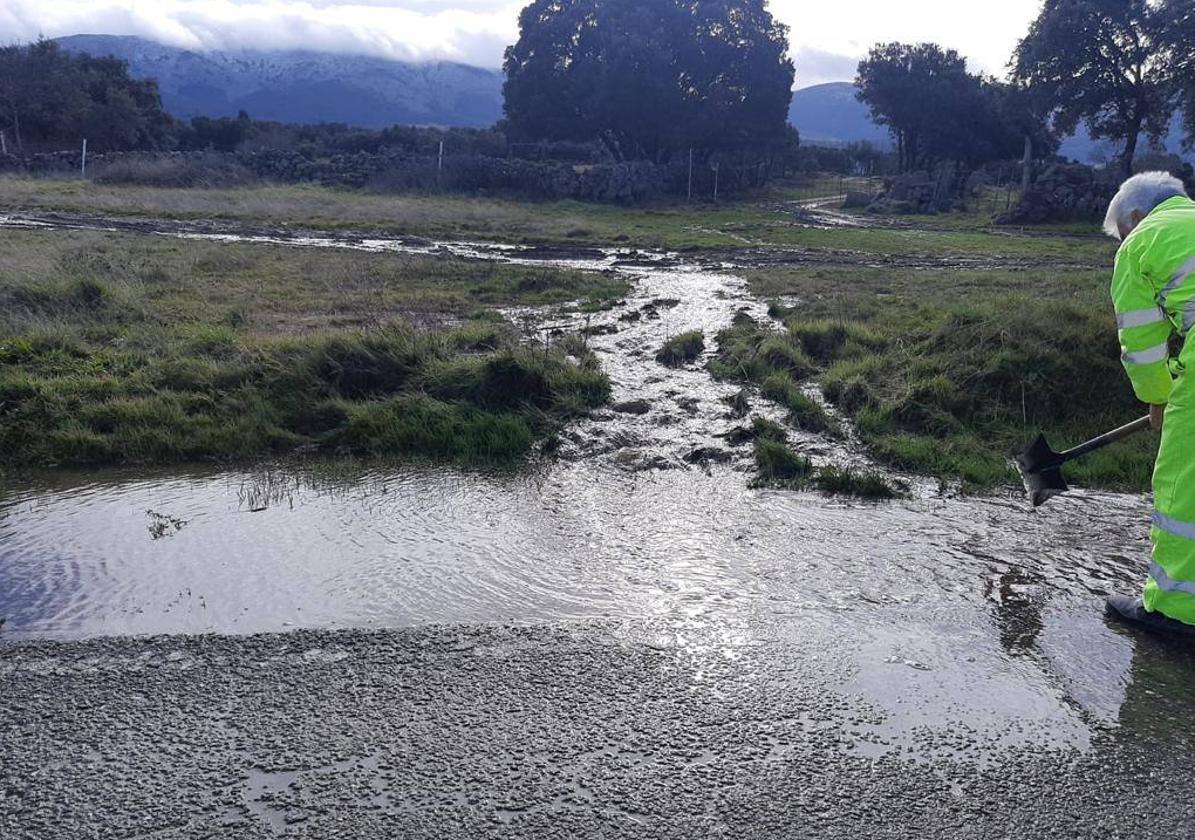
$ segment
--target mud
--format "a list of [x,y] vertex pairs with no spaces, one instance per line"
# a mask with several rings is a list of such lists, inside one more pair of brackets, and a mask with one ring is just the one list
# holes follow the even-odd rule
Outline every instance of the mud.
[[[896,216],[864,213],[845,212],[839,208],[844,196],[789,202],[775,202],[763,205],[769,209],[786,214],[795,226],[821,230],[850,229],[867,230],[925,230],[924,223]],[[962,227],[945,224],[933,224],[932,231],[946,233],[982,233],[986,235],[1038,239],[1065,239],[1083,241],[1105,241],[1103,233],[1042,229],[1011,225],[986,225],[979,227]]]
[[[439,242],[419,237],[384,235],[375,232],[323,231],[293,227],[254,225],[225,220],[182,221],[166,219],[116,217],[59,213],[1,213],[0,229],[46,229],[107,231],[175,236],[223,241],[448,255],[484,259],[515,258],[532,262],[605,262],[611,267],[626,269],[667,266],[719,268],[731,270],[790,265],[855,265],[912,269],[964,269],[1103,268],[1107,266],[1064,260],[997,256],[927,255],[887,255],[838,249],[757,246],[748,242],[737,248],[690,248],[681,253],[629,248],[597,248],[585,245],[472,243]],[[892,222],[862,222],[859,217],[820,207],[801,207],[795,211],[798,224],[802,218],[813,219],[809,227],[888,227]]]

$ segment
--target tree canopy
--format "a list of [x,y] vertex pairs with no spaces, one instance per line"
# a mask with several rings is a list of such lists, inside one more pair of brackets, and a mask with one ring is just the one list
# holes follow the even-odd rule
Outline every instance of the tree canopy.
[[40,40],[32,44],[0,47],[0,129],[5,131],[10,141],[10,150],[22,151],[29,147],[75,144],[85,137],[96,151],[165,148],[170,142],[171,117],[163,110],[156,81],[130,79],[126,63],[113,58],[71,54],[61,49],[54,41]]
[[761,147],[784,140],[794,72],[788,53],[787,28],[772,18],[763,0],[651,0],[535,0],[520,14],[520,38],[506,53],[505,109],[512,132],[533,139],[584,141],[599,139],[618,157],[662,160],[693,147],[703,152]]
[[875,46],[858,67],[858,99],[868,105],[874,121],[889,128],[896,142],[902,171],[929,167],[946,160],[973,167],[994,159],[1017,156],[1025,131],[1042,134],[1026,124],[1032,122],[1009,87],[968,73],[964,59],[956,52],[931,43],[916,44],[888,43]]
[[1186,58],[1191,41],[1175,43],[1173,24],[1182,6],[1190,18],[1190,1],[1158,3],[1153,0],[1045,0],[1042,10],[1013,56],[1013,78],[1035,90],[1053,104],[1055,124],[1060,133],[1070,134],[1081,121],[1086,122],[1092,136],[1122,143],[1121,169],[1129,175],[1142,131],[1156,140],[1166,133],[1174,107],[1174,55]]
[[1164,0],[1157,13],[1165,25],[1160,28],[1159,45],[1164,52],[1163,60],[1183,115],[1183,131],[1185,138],[1185,146],[1189,149],[1195,147],[1195,48],[1195,0]]

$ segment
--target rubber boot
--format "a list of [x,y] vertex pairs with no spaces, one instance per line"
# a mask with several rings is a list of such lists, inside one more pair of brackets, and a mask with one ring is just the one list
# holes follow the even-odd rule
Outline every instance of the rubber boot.
[[1176,635],[1195,638],[1195,627],[1180,621],[1168,618],[1159,612],[1151,612],[1146,609],[1142,599],[1119,595],[1111,595],[1106,600],[1107,612],[1109,616],[1130,625],[1151,631],[1171,635]]

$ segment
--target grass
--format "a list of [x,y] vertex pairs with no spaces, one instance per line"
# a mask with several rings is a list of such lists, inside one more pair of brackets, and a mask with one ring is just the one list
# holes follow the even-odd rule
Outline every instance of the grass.
[[871,471],[858,472],[829,465],[816,468],[810,459],[797,453],[788,446],[783,428],[756,418],[754,452],[757,474],[754,486],[793,489],[815,488],[828,495],[841,495],[878,500],[895,498],[902,494],[884,476]]
[[91,213],[129,217],[186,220],[225,219],[251,225],[297,226],[320,229],[396,233],[437,238],[536,243],[617,245],[677,249],[693,248],[794,247],[900,255],[1007,257],[1089,264],[1108,262],[1115,250],[1105,241],[1015,235],[979,228],[929,232],[912,228],[816,230],[794,224],[790,213],[775,201],[789,196],[783,191],[717,204],[671,201],[638,208],[567,201],[534,203],[458,196],[386,195],[308,185],[266,186],[213,189],[105,185],[82,181],[0,176],[0,208]]
[[789,332],[765,328],[745,314],[739,314],[731,326],[717,335],[717,353],[709,364],[709,370],[716,378],[754,383],[765,397],[789,409],[789,421],[806,431],[835,434],[839,431],[821,406],[801,390],[799,383],[813,375],[816,368],[804,350]]
[[[98,464],[119,461],[162,462],[214,457],[248,458],[297,448],[488,463],[517,461],[564,421],[608,400],[609,383],[580,339],[566,337],[553,348],[531,347],[487,306],[539,303],[622,294],[626,288],[601,275],[430,258],[411,258],[71,232],[17,231],[0,238],[0,465]],[[484,318],[466,320],[480,306]]]
[[682,333],[667,339],[662,347],[656,354],[656,360],[667,367],[679,367],[693,362],[705,351],[704,333],[699,330]]
[[[758,272],[751,279],[757,295],[800,297],[799,306],[772,308],[785,324],[785,337],[818,368],[823,395],[854,419],[861,439],[878,459],[896,468],[961,481],[966,487],[985,488],[1017,480],[1007,458],[1043,429],[1058,447],[1077,443],[1142,414],[1122,369],[1104,272],[909,271],[820,269]],[[1082,485],[1137,490],[1148,488],[1157,438],[1142,436],[1067,466],[1067,476]],[[772,333],[756,327],[756,341],[770,340]]]

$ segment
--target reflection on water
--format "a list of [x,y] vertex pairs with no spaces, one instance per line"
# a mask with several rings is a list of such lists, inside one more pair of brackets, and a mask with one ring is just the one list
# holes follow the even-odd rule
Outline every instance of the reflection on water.
[[115,475],[106,480],[60,473],[26,480],[0,493],[0,610],[12,635],[78,636],[103,633],[250,632],[295,626],[546,621],[602,617],[669,617],[751,623],[818,607],[950,603],[992,604],[1000,642],[1010,651],[1034,647],[1045,604],[1135,588],[1142,572],[1144,501],[1129,496],[1075,496],[1037,514],[1002,499],[929,499],[877,506],[828,501],[820,496],[746,489],[741,474],[725,469],[628,473],[602,464],[565,464],[528,475],[497,476],[428,469],[308,469]]

